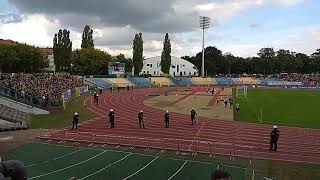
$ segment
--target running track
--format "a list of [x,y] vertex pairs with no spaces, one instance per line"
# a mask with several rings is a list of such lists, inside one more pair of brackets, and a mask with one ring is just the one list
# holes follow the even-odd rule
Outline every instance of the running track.
[[[99,99],[99,105],[94,104],[92,97],[86,99],[84,104],[99,116],[79,125],[77,130],[71,130],[68,128],[58,130],[51,134],[41,137],[45,139],[107,144],[117,144],[133,146],[140,146],[148,148],[155,148],[177,150],[181,151],[200,152],[215,154],[222,154],[232,156],[238,156],[259,159],[279,160],[283,161],[304,162],[320,164],[320,130],[299,128],[280,127],[280,136],[277,152],[269,152],[269,134],[272,126],[231,121],[211,118],[198,118],[198,123],[196,127],[191,126],[190,116],[176,113],[170,113],[170,128],[165,129],[163,122],[163,111],[156,109],[144,106],[143,102],[151,97],[144,96],[149,93],[163,93],[163,89],[152,88],[154,89],[136,89],[133,91],[123,91],[119,93],[104,93]],[[113,108],[115,112],[115,129],[109,129],[106,116],[110,108]],[[144,112],[146,129],[140,129],[138,126],[137,114],[142,108]]]

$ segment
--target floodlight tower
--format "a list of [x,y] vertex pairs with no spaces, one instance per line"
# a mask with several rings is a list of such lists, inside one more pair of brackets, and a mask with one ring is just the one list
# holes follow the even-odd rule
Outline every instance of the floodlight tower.
[[200,16],[199,19],[200,27],[203,31],[202,49],[202,61],[201,76],[204,77],[205,77],[205,74],[204,69],[205,71],[204,64],[205,66],[204,59],[204,33],[205,29],[208,29],[210,24],[210,18],[205,16]]

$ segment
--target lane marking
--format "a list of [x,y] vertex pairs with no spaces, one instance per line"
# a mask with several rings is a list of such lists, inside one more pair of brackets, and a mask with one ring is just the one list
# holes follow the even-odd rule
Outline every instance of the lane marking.
[[167,180],[171,180],[175,175],[179,173],[188,161],[187,159],[180,168]]
[[44,161],[39,163],[35,163],[27,166],[25,167],[27,168],[42,164],[47,163],[52,161],[56,161],[57,160],[65,157],[76,153],[84,149],[81,149],[83,148],[79,149],[70,153],[57,157],[50,160]]
[[198,131],[193,139],[191,144],[189,145],[188,150],[189,151],[195,140],[199,134],[202,128],[205,123],[206,122],[202,122],[202,124]]
[[93,173],[79,179],[77,180],[80,180],[85,179],[101,172],[102,171],[103,171],[113,165],[118,163],[122,161],[131,155],[133,154],[131,153],[128,154],[124,157],[116,161],[109,164],[103,168],[97,171],[96,171]]
[[141,171],[147,167],[152,163],[160,157],[156,156],[155,158],[143,167],[134,173],[127,177],[122,180],[126,180],[133,176],[137,174]]
[[66,167],[61,169],[57,170],[47,173],[46,173],[36,176],[29,178],[29,180],[34,179],[35,179],[45,176],[53,174],[59,172],[66,170],[84,163],[89,161],[105,153],[106,152],[107,152],[106,150],[90,158],[80,162]]

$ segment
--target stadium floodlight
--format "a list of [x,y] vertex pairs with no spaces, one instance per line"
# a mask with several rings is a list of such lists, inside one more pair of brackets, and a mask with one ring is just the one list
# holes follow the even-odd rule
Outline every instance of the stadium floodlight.
[[203,78],[205,75],[204,68],[205,70],[204,65],[205,65],[204,62],[204,33],[205,29],[209,29],[210,21],[210,17],[202,16],[200,16],[199,19],[200,27],[203,31],[202,49],[202,63],[201,74]]

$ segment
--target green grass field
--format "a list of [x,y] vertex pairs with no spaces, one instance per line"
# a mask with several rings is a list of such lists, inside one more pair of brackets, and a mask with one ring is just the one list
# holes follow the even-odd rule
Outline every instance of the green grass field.
[[243,168],[219,164],[218,162],[205,162],[195,161],[191,159],[179,158],[170,158],[163,156],[130,152],[101,149],[94,149],[43,144],[38,144],[32,143],[19,148],[7,154],[2,156],[2,160],[11,159],[18,159],[24,161],[28,171],[29,179],[61,180],[76,179],[90,179],[95,180],[110,179],[114,180],[127,179],[143,179],[162,180],[166,179],[185,180],[209,180],[211,172],[218,168],[223,169],[231,173],[234,180],[241,180],[245,179],[245,169]]
[[40,128],[46,128],[50,129],[55,128],[61,128],[66,127],[71,125],[73,114],[76,112],[78,112],[80,116],[80,122],[82,122],[90,119],[96,116],[95,113],[92,112],[86,108],[83,104],[84,100],[88,97],[92,96],[92,94],[86,93],[88,94],[83,94],[79,97],[74,97],[66,104],[66,108],[64,112],[59,113],[55,113],[48,115],[33,115],[31,118],[31,128],[35,129]]
[[[244,121],[256,123],[274,124],[279,125],[296,127],[315,128],[320,128],[320,123],[319,119],[320,115],[319,107],[320,97],[320,90],[310,90],[288,89],[248,89],[248,94],[247,98],[242,97],[236,98],[236,103],[240,103],[240,114],[237,114],[234,109],[234,119],[238,121]],[[261,115],[261,110],[262,112],[262,118]]]

